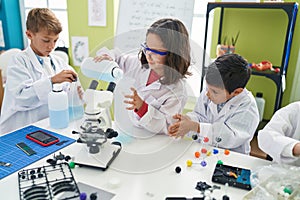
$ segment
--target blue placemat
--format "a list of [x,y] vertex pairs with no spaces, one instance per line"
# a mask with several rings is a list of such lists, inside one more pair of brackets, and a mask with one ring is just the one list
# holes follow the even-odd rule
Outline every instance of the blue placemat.
[[[0,137],[0,163],[3,162],[10,163],[12,166],[0,166],[0,179],[1,179],[29,165],[57,151],[58,150],[63,148],[75,142],[76,140],[38,127],[31,125],[15,131]],[[49,133],[59,138],[60,141],[66,141],[62,145],[58,145],[54,144],[47,147],[44,147],[26,138],[26,134],[33,132],[39,130],[41,130],[45,132]],[[36,154],[29,156],[15,145],[20,142],[24,142],[36,152]]]

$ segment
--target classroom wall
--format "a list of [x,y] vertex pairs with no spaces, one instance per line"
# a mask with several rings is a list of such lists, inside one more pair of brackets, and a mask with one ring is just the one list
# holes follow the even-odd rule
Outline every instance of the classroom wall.
[[[67,0],[68,13],[69,33],[70,49],[69,47],[70,63],[76,69],[79,74],[81,82],[84,88],[86,89],[90,83],[91,79],[84,77],[80,72],[79,66],[74,66],[72,53],[71,48],[72,47],[71,40],[72,36],[84,36],[88,37],[90,56],[94,56],[96,51],[104,44],[110,48],[109,44],[105,42],[113,37],[114,33],[114,1],[110,0],[106,0],[107,8],[107,25],[104,27],[92,26],[88,26],[88,1],[76,0]],[[107,85],[103,86],[104,87]]]
[[[280,10],[263,10],[263,12],[259,9],[230,9],[225,12],[222,35],[235,36],[239,30],[240,34],[236,47],[236,52],[245,57],[250,62],[259,63],[264,60],[270,60],[274,66],[280,66],[284,44],[287,22],[287,18],[285,12]],[[286,78],[286,89],[283,96],[282,102],[282,106],[286,105],[294,101],[299,100],[299,86],[293,85],[294,81],[296,84],[300,76],[300,70],[295,71],[299,67],[299,63],[300,25],[300,17],[298,12],[293,38],[287,75]],[[264,119],[270,119],[273,115],[276,91],[276,85],[272,80],[262,76],[251,76],[249,83],[247,85],[247,89],[251,90],[254,95],[258,92],[262,92],[266,101],[264,116]],[[219,12],[215,12],[213,37],[211,50],[211,55],[215,54],[217,40]]]
[[[267,59],[272,60],[274,65],[280,65],[281,52],[285,36],[286,29],[278,25],[287,23],[284,12],[280,11],[268,11],[264,14],[257,11],[246,12],[245,10],[239,10],[235,9],[234,13],[229,13],[231,19],[223,22],[228,24],[226,24],[223,31],[229,35],[235,35],[238,30],[246,30],[246,33],[241,31],[239,39],[237,43],[236,51],[247,58],[249,62],[254,62],[258,63]],[[118,6],[119,0],[107,1],[107,27],[88,27],[87,5],[87,1],[75,0],[68,0],[68,14],[69,22],[70,42],[72,36],[89,36],[89,48],[91,52],[95,52],[95,48],[114,35],[115,29]],[[298,11],[294,33],[287,75],[286,89],[283,96],[282,102],[282,106],[286,105],[293,101],[300,100],[300,89],[299,82],[300,72],[299,68],[300,60],[299,56],[300,54],[300,15]],[[266,101],[264,119],[270,119],[273,114],[276,90],[276,86],[272,80],[259,76],[252,76],[247,87],[254,95],[258,92],[262,92]],[[215,53],[215,48],[217,44],[217,31],[218,24],[216,18],[213,20],[215,21],[212,44],[212,54]],[[255,39],[261,41],[261,45],[252,46],[257,43],[252,43],[250,37]],[[80,78],[86,88],[91,79]],[[248,21],[251,17],[251,24],[244,24],[242,21]],[[71,60],[71,65],[73,64],[72,57],[72,53],[69,49]],[[242,24],[240,27],[236,27],[236,24]],[[214,15],[218,16],[217,11]],[[78,66],[74,67],[79,70]],[[285,1],[288,2],[295,2],[293,1]],[[300,0],[295,1],[299,3]],[[247,28],[251,26],[253,28]]]

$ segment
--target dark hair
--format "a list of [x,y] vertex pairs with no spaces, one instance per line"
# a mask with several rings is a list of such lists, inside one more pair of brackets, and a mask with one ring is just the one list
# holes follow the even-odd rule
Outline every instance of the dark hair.
[[213,86],[221,88],[225,88],[229,93],[229,94],[233,92],[235,89],[240,88],[244,88],[246,85],[250,77],[251,73],[251,69],[248,65],[247,61],[241,56],[237,54],[227,54],[219,57],[211,64],[209,66],[207,70],[206,76],[206,80],[207,84],[213,85]]
[[34,33],[36,33],[44,29],[48,31],[48,33],[51,33],[58,34],[62,31],[62,27],[61,24],[54,14],[50,9],[46,8],[35,8],[29,11],[27,18],[26,25],[27,30],[31,31]]
[[[165,18],[157,21],[153,23],[147,31],[146,35],[152,33],[158,35],[162,41],[164,46],[168,51],[166,62],[164,68],[164,76],[159,80],[163,84],[171,84],[176,82],[187,75],[192,75],[188,72],[188,68],[190,65],[190,59],[191,61],[190,55],[191,49],[190,51],[189,35],[183,23],[177,19]],[[141,50],[141,57],[140,59],[143,66],[144,67],[148,68],[148,62],[145,55]]]

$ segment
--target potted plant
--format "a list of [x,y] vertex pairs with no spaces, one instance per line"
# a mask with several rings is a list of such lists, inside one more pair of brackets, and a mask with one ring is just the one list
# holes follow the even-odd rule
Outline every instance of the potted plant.
[[235,37],[227,38],[229,37],[225,36],[222,43],[217,45],[217,53],[216,51],[217,57],[218,57],[222,55],[227,54],[234,53],[235,51],[235,46],[239,37],[240,32],[239,30]]

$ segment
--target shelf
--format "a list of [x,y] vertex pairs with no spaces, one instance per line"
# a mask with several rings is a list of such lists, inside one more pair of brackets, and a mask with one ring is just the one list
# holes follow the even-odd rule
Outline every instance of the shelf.
[[[279,74],[269,70],[265,71],[258,71],[252,68],[252,75],[263,76],[272,80],[275,82],[277,90],[276,92],[276,96],[274,108],[274,112],[280,108],[283,93],[282,82],[285,81],[285,76],[287,72],[290,53],[293,35],[298,8],[298,4],[294,2],[290,2],[286,3],[280,2],[257,3],[251,2],[212,2],[207,4],[206,21],[205,35],[204,42],[204,47],[202,63],[203,68],[202,69],[202,81],[203,83],[205,72],[207,67],[205,65],[206,61],[206,57],[205,52],[206,54],[207,37],[208,27],[209,13],[216,8],[220,8],[221,10],[220,12],[218,40],[218,44],[221,44],[222,30],[223,26],[224,10],[227,9],[279,9],[283,10],[287,15],[288,21],[286,29],[286,33],[283,51],[281,55],[282,55],[280,69]],[[251,27],[248,28],[251,29]]]

